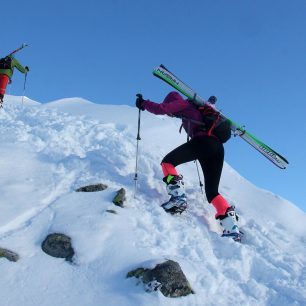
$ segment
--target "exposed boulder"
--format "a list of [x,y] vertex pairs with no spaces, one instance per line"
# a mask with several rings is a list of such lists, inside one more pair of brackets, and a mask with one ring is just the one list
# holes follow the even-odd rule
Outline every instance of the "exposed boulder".
[[76,190],[76,192],[93,192],[102,191],[108,188],[108,186],[104,184],[100,183],[98,184],[90,185],[81,187]]
[[166,262],[156,265],[156,267],[152,269],[138,268],[128,273],[127,277],[135,277],[141,279],[145,286],[147,291],[155,291],[160,290],[164,296],[169,297],[179,297],[188,295],[194,293],[189,283],[180,266],[177,262],[171,260],[167,260]]
[[126,196],[126,192],[124,188],[121,188],[116,194],[116,195],[113,200],[113,203],[118,206],[123,207],[123,204],[126,199],[125,194]]
[[118,214],[117,213],[115,210],[109,209],[107,210],[106,211],[106,212],[114,214]]
[[19,255],[16,253],[7,249],[1,248],[0,249],[0,258],[5,258],[9,260],[9,261],[16,262],[19,260]]
[[59,233],[52,233],[54,234],[49,234],[43,242],[41,247],[44,252],[49,255],[53,257],[61,258],[65,258],[68,261],[72,261],[72,257],[73,257],[75,253],[71,243],[71,238],[63,234]]

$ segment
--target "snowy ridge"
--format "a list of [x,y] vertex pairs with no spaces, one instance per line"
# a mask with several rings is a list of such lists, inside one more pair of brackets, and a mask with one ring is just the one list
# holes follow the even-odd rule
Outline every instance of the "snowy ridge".
[[[229,239],[221,238],[219,226],[214,219],[214,211],[201,194],[194,163],[183,165],[177,169],[184,175],[190,208],[187,214],[175,217],[166,214],[159,206],[167,197],[163,183],[159,163],[164,154],[185,140],[185,136],[178,134],[179,122],[165,117],[158,117],[142,112],[138,191],[134,199],[134,182],[137,110],[127,106],[98,105],[81,99],[66,99],[45,104],[25,99],[23,106],[18,97],[8,96],[0,113],[0,136],[1,144],[0,177],[1,207],[0,222],[0,246],[19,252],[21,258],[16,264],[0,258],[1,280],[0,306],[45,306],[64,305],[89,306],[104,305],[269,305],[306,305],[306,215],[291,203],[265,190],[261,190],[243,178],[226,163],[219,191],[237,207],[247,239],[244,244],[235,243]],[[158,293],[145,293],[135,280],[125,278],[127,272],[143,264],[150,266],[167,258],[179,261],[196,294],[178,299],[169,299]],[[53,232],[63,232],[71,237],[76,251],[75,264],[71,265],[63,260],[50,257],[41,251],[40,245],[46,235]],[[77,187],[101,182],[110,187],[101,193],[75,193]],[[127,190],[127,200],[123,209],[114,206],[111,202],[116,190],[123,187]],[[108,213],[107,209],[117,210],[117,215]]]

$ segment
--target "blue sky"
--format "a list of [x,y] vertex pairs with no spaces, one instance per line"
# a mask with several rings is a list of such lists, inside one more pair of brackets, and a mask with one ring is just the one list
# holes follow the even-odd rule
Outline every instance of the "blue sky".
[[[147,98],[159,102],[172,88],[152,76],[152,69],[161,62],[204,97],[214,94],[218,97],[218,107],[231,118],[244,125],[248,130],[288,159],[290,164],[287,170],[280,170],[238,138],[226,144],[226,161],[245,177],[256,185],[288,199],[306,211],[306,136],[305,112],[306,80],[306,0],[282,0],[191,0],[187,1],[177,0],[162,1],[130,0],[86,1],[28,0],[14,2],[14,13],[0,17],[5,28],[2,34],[0,54],[4,55],[24,42],[31,45],[16,57],[25,65],[30,67],[26,90],[26,96],[43,103],[66,97],[82,97],[96,103],[123,104],[134,105],[135,94],[140,92]],[[16,72],[7,93],[23,95],[23,75]]]

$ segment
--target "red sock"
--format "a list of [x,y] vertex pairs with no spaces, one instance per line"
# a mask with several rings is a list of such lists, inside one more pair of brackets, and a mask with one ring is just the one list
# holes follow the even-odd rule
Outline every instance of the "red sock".
[[161,163],[163,173],[166,178],[169,175],[177,176],[178,174],[175,168],[172,164],[168,163],[163,163],[165,162]]
[[219,216],[225,215],[226,211],[229,206],[226,200],[219,194],[211,201],[212,204],[215,208],[217,212],[216,213],[215,217],[217,218]]

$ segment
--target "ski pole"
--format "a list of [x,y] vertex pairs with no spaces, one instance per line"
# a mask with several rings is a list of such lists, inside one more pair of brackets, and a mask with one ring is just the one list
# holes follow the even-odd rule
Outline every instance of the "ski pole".
[[[139,109],[138,114],[138,125],[137,136],[136,155],[135,175],[134,178],[135,184],[135,188],[134,199],[136,196],[137,189],[138,171],[138,161],[139,145],[139,141],[141,140],[140,136],[140,132],[141,114],[141,109]],[[135,95],[140,98],[142,98],[142,95],[140,94]]]
[[23,106],[24,99],[26,88],[27,74],[26,72],[25,74],[24,82],[23,91],[22,100],[22,104]]
[[203,198],[204,202],[205,202],[204,192],[203,190],[203,186],[204,186],[201,180],[200,175],[198,164],[196,159],[195,161],[194,161],[196,165],[197,173],[199,181],[199,184]]

